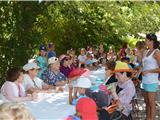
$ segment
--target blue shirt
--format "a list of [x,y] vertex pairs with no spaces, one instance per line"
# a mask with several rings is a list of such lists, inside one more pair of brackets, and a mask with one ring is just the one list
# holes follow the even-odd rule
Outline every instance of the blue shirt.
[[49,51],[48,54],[48,59],[52,57],[56,57],[56,53],[53,51]]
[[72,105],[76,105],[79,99],[80,100],[82,98],[88,97],[85,95],[79,95],[77,99],[73,99],[72,104]]
[[49,84],[50,85],[54,85],[54,87],[57,81],[62,81],[66,80],[66,79],[65,75],[60,72],[57,74],[56,74],[52,71],[49,69],[45,71],[44,72],[42,75],[42,79],[45,80],[43,81]]
[[37,64],[41,69],[38,74],[38,77],[41,78],[42,77],[42,73],[47,69],[47,65],[48,65],[46,58],[42,56],[40,56],[36,58]]

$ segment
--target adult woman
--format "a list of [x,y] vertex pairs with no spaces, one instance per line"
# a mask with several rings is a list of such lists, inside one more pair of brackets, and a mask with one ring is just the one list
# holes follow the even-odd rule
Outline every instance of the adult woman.
[[37,77],[38,69],[41,67],[37,66],[37,64],[33,62],[32,63],[28,63],[23,66],[23,68],[26,72],[26,74],[24,74],[24,78],[23,85],[25,89],[28,93],[39,92],[50,92],[47,90],[53,87],[49,85],[48,85],[41,80],[41,79]]
[[1,89],[1,93],[4,98],[10,101],[22,101],[31,100],[35,97],[31,96],[26,96],[25,90],[24,89],[22,85],[23,76],[23,72],[20,72],[22,71],[18,68],[12,68],[7,71],[7,76],[6,80],[7,80],[3,85]]
[[44,81],[46,83],[53,86],[63,86],[68,83],[69,83],[69,81],[75,80],[79,77],[75,77],[67,79],[65,75],[64,74],[60,72],[60,64],[58,58],[54,57],[52,57],[48,59],[48,65],[49,65],[47,70],[42,74],[42,78]]
[[155,102],[156,96],[156,92],[158,88],[158,74],[160,71],[159,67],[160,63],[160,53],[158,49],[159,45],[159,42],[157,40],[157,36],[154,34],[151,33],[146,35],[145,43],[148,48],[148,50],[144,56],[142,60],[143,64],[142,75],[142,83],[144,91],[144,99],[146,104],[146,108],[147,120],[154,120],[155,118],[155,113],[156,109]]
[[72,62],[70,57],[68,56],[65,56],[61,61],[60,70],[61,74],[62,72],[67,78],[69,74],[74,68],[72,65]]

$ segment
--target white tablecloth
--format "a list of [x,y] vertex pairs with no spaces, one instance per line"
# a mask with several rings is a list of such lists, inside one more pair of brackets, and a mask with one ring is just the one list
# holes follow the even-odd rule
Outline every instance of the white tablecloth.
[[62,93],[51,93],[53,94],[41,93],[39,95],[39,99],[38,101],[34,101],[26,102],[25,103],[31,111],[33,115],[36,119],[37,120],[62,120],[68,116],[69,115],[71,115],[75,114],[75,106],[69,105],[68,100],[68,92],[64,92]]
[[[39,96],[37,101],[32,101],[24,102],[28,108],[29,108],[33,115],[36,119],[37,120],[64,120],[68,115],[72,115],[75,114],[76,110],[75,111],[75,106],[69,105],[68,99],[69,93],[67,91],[69,90],[64,90],[67,92],[59,93],[39,93],[38,97]],[[91,71],[91,75],[89,77],[93,83],[94,82],[95,82],[97,78],[103,79],[104,81],[105,77],[105,74],[104,69],[100,69],[96,71]],[[1,100],[0,102],[2,102]],[[67,86],[66,87],[67,89]]]
[[[75,114],[75,106],[69,105],[68,100],[68,92],[64,92],[62,93],[51,93],[53,94],[41,93],[39,96],[39,101],[35,102],[37,101],[30,102],[26,102],[27,105],[30,109],[32,113],[35,117],[38,120],[52,120],[62,120],[68,116],[68,115],[72,115]],[[103,80],[105,79],[105,72],[104,68],[103,68],[96,71],[91,71],[91,75],[89,77],[93,83],[97,78],[99,78]],[[67,89],[66,91],[68,91]]]

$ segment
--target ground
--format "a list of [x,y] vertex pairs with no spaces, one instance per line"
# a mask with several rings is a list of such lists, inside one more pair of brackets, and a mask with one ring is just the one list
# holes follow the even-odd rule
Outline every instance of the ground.
[[[137,93],[137,99],[135,100],[133,106],[134,104],[134,112],[132,113],[133,119],[134,120],[145,120],[146,118],[146,113],[144,99],[143,98],[140,90],[138,90]],[[156,106],[156,119],[154,120],[160,120],[160,89],[157,93]]]

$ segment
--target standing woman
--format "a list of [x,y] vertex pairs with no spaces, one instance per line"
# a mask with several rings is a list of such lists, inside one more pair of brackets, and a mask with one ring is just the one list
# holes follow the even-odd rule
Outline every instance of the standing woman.
[[144,99],[146,104],[146,108],[147,120],[153,120],[155,119],[156,107],[155,103],[156,97],[156,92],[158,88],[158,74],[160,71],[160,67],[159,69],[160,63],[160,51],[158,50],[159,44],[159,42],[157,40],[157,36],[154,34],[151,33],[146,35],[145,43],[148,48],[148,50],[144,56],[142,60],[143,64],[142,75],[142,83],[144,91]]

